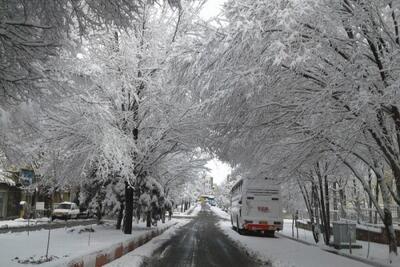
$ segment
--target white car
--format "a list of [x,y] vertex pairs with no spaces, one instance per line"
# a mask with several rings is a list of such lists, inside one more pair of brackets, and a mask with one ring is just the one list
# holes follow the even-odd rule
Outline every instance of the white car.
[[69,202],[63,202],[59,204],[58,204],[54,210],[53,210],[51,218],[52,220],[57,219],[65,219],[65,220],[74,218],[78,218],[80,211],[78,207],[75,203]]

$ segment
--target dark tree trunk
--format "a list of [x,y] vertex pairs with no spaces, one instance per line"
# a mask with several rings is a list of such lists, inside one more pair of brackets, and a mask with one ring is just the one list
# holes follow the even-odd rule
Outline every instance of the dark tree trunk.
[[317,166],[318,169],[317,174],[319,186],[320,200],[320,212],[322,228],[321,230],[323,231],[324,243],[329,246],[330,236],[330,232],[329,211],[329,204],[328,187],[327,178],[325,174],[324,177],[324,181],[321,173],[319,170],[319,163]]
[[125,182],[125,208],[124,227],[124,234],[132,234],[132,227],[133,209],[133,188],[127,183],[129,182]]
[[[312,195],[313,207],[314,211],[313,213],[314,215],[312,219],[311,218],[312,227],[312,231],[315,242],[318,243],[319,241],[319,233],[320,231],[319,226],[320,228],[319,221],[319,214],[318,216],[319,210],[318,191],[317,186],[313,180],[312,185]],[[315,216],[316,221],[314,223],[314,216]]]
[[331,230],[330,227],[330,210],[329,191],[329,186],[328,182],[327,175],[324,176],[325,190],[325,201],[326,209],[325,207],[326,217],[326,223],[325,230],[326,240],[326,244],[329,245],[330,241]]
[[[372,199],[370,195],[369,197],[368,203],[369,215],[369,223],[373,223],[372,205]],[[368,178],[368,186],[371,192],[372,192],[372,171],[373,170],[369,169]]]
[[339,184],[340,187],[339,192],[340,208],[340,217],[342,218],[346,218],[346,213],[345,209],[346,203],[346,197],[344,188],[342,183]]
[[151,227],[151,220],[152,220],[151,216],[151,212],[149,211],[147,211],[146,214],[146,225],[147,227]]
[[163,207],[161,210],[161,217],[162,223],[165,223],[165,215],[166,211]]
[[[379,203],[379,186],[378,182],[376,183],[375,192],[376,202]],[[376,210],[375,213],[374,224],[377,224],[378,222],[378,213]]]
[[394,254],[397,255],[397,242],[395,233],[392,222],[392,215],[390,211],[386,208],[384,208],[384,217],[383,222],[385,226],[388,239],[389,243],[389,252]]
[[122,221],[123,220],[124,206],[123,202],[121,202],[120,205],[119,213],[118,214],[116,228],[117,230],[121,229]]

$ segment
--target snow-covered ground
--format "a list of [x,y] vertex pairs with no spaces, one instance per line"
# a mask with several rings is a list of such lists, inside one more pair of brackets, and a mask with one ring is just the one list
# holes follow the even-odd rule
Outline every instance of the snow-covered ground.
[[[77,257],[88,254],[95,251],[107,248],[114,244],[128,240],[142,235],[153,228],[146,228],[143,222],[133,225],[133,235],[125,235],[119,230],[115,230],[115,223],[106,223],[102,225],[83,226],[55,229],[51,230],[49,256],[56,256],[57,258],[50,262],[39,265],[42,266],[65,266],[67,262]],[[18,260],[27,260],[29,257],[38,258],[45,255],[48,235],[48,230],[40,230],[31,232],[28,237],[27,232],[7,233],[0,235],[0,266],[14,267],[19,266],[34,266],[32,265],[18,263]],[[163,224],[159,223],[159,227],[163,227],[177,223],[179,220],[173,219]],[[87,231],[92,227],[94,232]]]
[[[255,255],[262,261],[271,262],[272,266],[286,267],[287,266],[309,267],[318,266],[330,266],[334,267],[341,266],[367,266],[369,265],[321,250],[318,246],[311,246],[287,239],[283,237],[279,238],[269,238],[253,236],[241,236],[231,228],[230,218],[228,214],[217,207],[210,207],[213,212],[219,217],[226,221],[220,221],[219,225],[224,232],[233,240],[251,253]],[[373,257],[379,257],[379,255],[386,255],[386,259],[379,262],[381,263],[388,263],[387,259],[388,251],[387,246],[375,243],[373,248],[371,243],[370,252],[370,259]],[[310,231],[299,229],[299,239],[310,243],[314,243],[312,235]],[[292,237],[291,220],[284,220],[284,229],[281,234]],[[367,245],[361,242],[363,246],[362,250],[353,249],[353,254],[362,257],[362,253],[366,253]],[[345,252],[349,250],[341,250]],[[400,265],[392,265],[395,266],[400,266]]]
[[[361,249],[352,249],[352,255],[373,261],[378,263],[385,264],[389,264],[389,250],[387,245],[376,243],[363,241],[357,240],[357,244],[363,245]],[[298,238],[311,244],[315,244],[315,242],[311,231],[299,228],[298,231]],[[281,233],[286,236],[292,237],[292,220],[286,219],[284,221],[284,227]],[[396,266],[400,266],[400,259],[394,259],[391,265]],[[350,249],[341,249],[340,252],[346,254],[350,255]],[[297,238],[297,229],[294,227],[294,238]]]
[[173,226],[169,229],[159,236],[154,238],[150,241],[142,246],[125,255],[118,259],[106,265],[108,267],[123,267],[127,266],[134,267],[140,267],[144,260],[150,257],[154,252],[156,250],[160,247],[174,235],[175,235],[178,229],[191,221],[183,218],[179,223]]
[[225,233],[234,241],[249,252],[264,262],[269,262],[274,267],[336,267],[340,266],[363,267],[370,266],[363,263],[324,251],[317,247],[307,245],[285,238],[271,238],[252,236],[246,236],[240,235],[231,228],[231,223],[227,221],[220,221],[218,225],[222,230]]

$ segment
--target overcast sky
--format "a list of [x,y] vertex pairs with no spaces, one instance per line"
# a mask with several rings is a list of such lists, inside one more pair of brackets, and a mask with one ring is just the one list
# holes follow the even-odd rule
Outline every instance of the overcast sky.
[[[214,160],[209,161],[206,166],[211,169],[208,173],[212,176],[213,176],[215,184],[220,184],[225,180],[227,175],[231,173],[231,168],[229,165],[222,162],[217,159],[212,159]],[[203,19],[207,20],[218,15],[221,11],[222,6],[225,1],[226,3],[226,0],[208,0],[203,9],[200,15]]]
[[212,159],[214,160],[210,160],[205,166],[211,169],[208,173],[214,178],[214,183],[219,184],[220,184],[225,180],[227,175],[230,174],[232,169],[231,169],[230,165],[226,164],[222,162],[217,159]]

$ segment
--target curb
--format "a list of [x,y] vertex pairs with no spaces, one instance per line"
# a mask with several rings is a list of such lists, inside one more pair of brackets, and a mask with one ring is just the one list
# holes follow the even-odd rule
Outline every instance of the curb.
[[391,265],[380,263],[363,258],[353,255],[348,255],[350,254],[339,252],[341,251],[326,248],[322,248],[318,246],[315,244],[302,240],[297,239],[280,233],[276,233],[276,236],[289,239],[306,245],[311,246],[317,247],[322,250],[333,254],[347,258],[363,263],[376,267],[394,267],[394,265]]
[[176,225],[178,222],[170,225],[163,228],[158,228],[145,233],[137,237],[129,239],[123,242],[120,242],[109,247],[101,250],[96,251],[86,255],[80,256],[69,261],[66,266],[71,267],[100,267],[105,265],[115,260],[139,247],[143,245],[149,241],[153,238],[161,234],[165,231],[171,227]]

